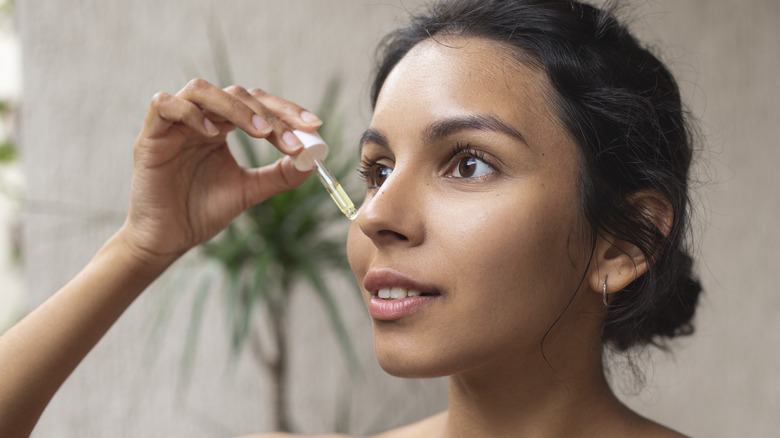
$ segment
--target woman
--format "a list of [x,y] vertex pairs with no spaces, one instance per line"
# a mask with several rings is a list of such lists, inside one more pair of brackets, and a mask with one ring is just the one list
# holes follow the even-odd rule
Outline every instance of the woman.
[[[603,351],[623,351],[687,333],[701,287],[691,277],[691,260],[684,250],[687,227],[687,176],[693,152],[676,82],[661,63],[635,41],[610,13],[571,1],[450,0],[439,3],[385,40],[372,94],[373,119],[361,139],[362,173],[366,181],[366,196],[348,238],[348,256],[372,317],[377,358],[387,372],[403,377],[451,376],[449,410],[381,437],[612,436],[681,436],[627,409],[615,398],[604,376]],[[233,87],[223,90],[196,79],[175,95],[156,94],[137,140],[130,212],[124,225],[78,276],[0,340],[0,435],[25,437],[60,384],[133,300],[167,267],[192,247],[211,238],[244,209],[281,191],[293,189],[306,178],[286,157],[262,169],[241,169],[224,143],[227,132],[237,126],[256,138],[266,138],[284,153],[295,156],[301,148],[291,129],[314,130],[322,123],[306,110],[262,91]]]

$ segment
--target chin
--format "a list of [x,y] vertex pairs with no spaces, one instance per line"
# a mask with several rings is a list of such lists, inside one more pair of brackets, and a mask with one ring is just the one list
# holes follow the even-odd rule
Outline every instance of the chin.
[[419,357],[408,358],[397,355],[385,355],[377,354],[377,359],[380,366],[384,371],[393,376],[404,378],[432,378],[448,376],[450,373],[445,372],[437,365],[421,361]]
[[453,356],[453,350],[443,345],[439,347],[424,347],[415,343],[403,342],[380,337],[375,333],[374,344],[377,360],[381,368],[390,375],[405,378],[433,378],[449,376],[461,371],[459,366],[464,362]]

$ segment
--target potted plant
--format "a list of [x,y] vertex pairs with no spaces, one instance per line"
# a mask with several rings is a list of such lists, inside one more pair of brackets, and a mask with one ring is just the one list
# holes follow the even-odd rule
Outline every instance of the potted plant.
[[[279,431],[293,431],[286,402],[289,361],[287,341],[288,321],[287,317],[291,302],[292,291],[302,289],[317,296],[326,312],[342,353],[353,374],[361,375],[360,366],[330,285],[334,277],[347,278],[359,300],[359,292],[347,260],[345,240],[347,220],[334,204],[320,183],[313,176],[298,188],[275,196],[248,209],[215,238],[199,247],[196,255],[204,262],[218,268],[196,279],[195,292],[182,360],[180,384],[188,382],[206,301],[217,290],[223,297],[224,308],[230,328],[231,348],[235,356],[248,347],[256,361],[269,374],[274,403],[272,428]],[[335,111],[340,87],[339,80],[333,79],[328,84],[317,113],[324,122],[318,132],[331,148],[331,156],[339,156],[339,160],[328,160],[332,171],[339,181],[345,181],[356,166],[356,158],[343,159],[339,154],[339,147],[342,143],[343,125]],[[256,167],[278,158],[278,152],[267,145],[259,148],[254,139],[237,129],[233,139],[246,166]],[[268,332],[261,337],[256,329],[256,318],[260,312],[266,319],[262,324]],[[271,339],[271,345],[262,345],[262,340]]]

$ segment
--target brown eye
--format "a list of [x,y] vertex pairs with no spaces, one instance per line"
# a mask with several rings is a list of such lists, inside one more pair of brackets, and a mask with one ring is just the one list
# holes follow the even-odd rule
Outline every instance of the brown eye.
[[392,172],[390,168],[379,164],[375,164],[369,171],[366,179],[369,186],[375,188],[382,186]]
[[472,157],[465,157],[459,161],[458,166],[458,172],[460,177],[467,178],[473,176],[474,172],[476,171],[478,162],[476,158]]
[[495,170],[489,165],[478,158],[473,156],[465,156],[459,160],[453,176],[460,178],[471,178],[480,177],[494,172]]
[[375,160],[363,159],[361,167],[358,171],[360,176],[365,182],[368,189],[375,189],[383,185],[392,172],[393,169]]

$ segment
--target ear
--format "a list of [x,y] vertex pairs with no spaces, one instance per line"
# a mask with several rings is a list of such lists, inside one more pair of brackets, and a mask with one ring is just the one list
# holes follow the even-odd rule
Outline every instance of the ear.
[[[616,237],[602,230],[598,235],[591,265],[588,275],[588,282],[591,289],[601,295],[606,282],[606,293],[610,294],[620,291],[646,272],[652,262],[636,245]],[[642,215],[654,225],[663,236],[668,236],[671,230],[674,215],[672,206],[668,199],[656,191],[647,189],[636,192],[628,198],[628,202],[632,204],[638,213]]]

